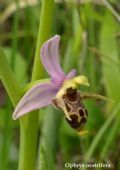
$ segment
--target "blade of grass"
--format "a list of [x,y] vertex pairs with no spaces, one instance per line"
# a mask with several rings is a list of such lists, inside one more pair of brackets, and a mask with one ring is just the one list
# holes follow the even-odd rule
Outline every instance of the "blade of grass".
[[4,134],[3,138],[2,151],[1,156],[2,154],[1,161],[1,169],[3,170],[7,170],[9,169],[9,165],[10,161],[9,163],[10,159],[9,161],[10,154],[11,140],[12,131],[11,127],[12,129],[11,124],[11,115],[10,113],[12,109],[11,110],[11,105],[10,100],[9,102],[7,98],[6,108],[4,112],[5,112],[4,115],[4,132],[3,136]]
[[90,147],[85,156],[85,161],[89,161],[95,150],[98,144],[105,132],[108,128],[113,119],[119,114],[120,110],[120,103],[118,103],[112,113],[109,117],[105,122],[104,124],[99,131],[95,137]]
[[[120,93],[118,93],[118,90],[120,86],[120,81],[119,70],[120,66],[119,63],[119,59],[117,49],[117,41],[114,35],[117,31],[119,28],[119,24],[112,18],[108,12],[106,12],[104,18],[104,23],[101,28],[100,41],[100,47],[101,53],[106,54],[104,55],[109,56],[110,59],[105,59],[105,57],[102,57],[101,59],[102,65],[103,79],[106,90],[107,93],[110,98],[119,102],[120,97]],[[109,62],[113,60],[115,61],[113,62]],[[118,64],[114,64],[114,62],[116,63]],[[111,26],[112,24],[112,28]],[[114,73],[113,71],[114,69]]]
[[112,128],[111,129],[109,134],[108,135],[107,140],[104,144],[100,154],[100,157],[104,159],[110,150],[110,148],[115,140],[116,140],[116,136],[117,136],[119,132],[120,122],[120,117],[119,114],[115,121],[115,123],[114,123]]
[[11,58],[12,56],[11,65],[14,71],[15,64],[16,56],[16,55],[18,43],[18,38],[17,33],[19,26],[19,5],[18,4],[19,0],[16,0],[16,3],[17,9],[14,16],[14,19],[12,27],[13,27],[12,30],[13,28],[12,34],[13,32],[13,36],[11,37],[13,37],[12,42],[12,51]]
[[116,18],[120,23],[120,16],[117,12],[107,0],[102,0],[103,2],[106,6]]

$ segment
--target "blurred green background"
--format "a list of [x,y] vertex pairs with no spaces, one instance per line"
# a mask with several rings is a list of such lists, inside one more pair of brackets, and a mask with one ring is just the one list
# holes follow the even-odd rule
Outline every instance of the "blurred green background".
[[[90,87],[80,88],[81,91],[98,93],[108,97],[114,101],[114,103],[111,102],[87,100],[84,103],[88,111],[88,120],[85,129],[88,129],[89,133],[80,137],[74,130],[70,128],[64,118],[64,114],[60,111],[55,109],[51,106],[43,109],[40,115],[39,126],[38,153],[37,170],[65,170],[70,168],[65,167],[65,163],[82,163],[85,161],[88,163],[100,163],[109,164],[112,166],[111,170],[120,170],[120,15],[120,4],[119,0],[100,1],[96,0],[56,0],[55,10],[53,19],[51,36],[57,34],[61,35],[60,52],[60,58],[63,69],[67,73],[71,68],[76,68],[79,74],[83,74],[88,77],[90,83]],[[5,53],[16,78],[23,86],[30,80],[37,38],[41,5],[40,0],[15,0],[0,0],[0,45]],[[13,107],[8,97],[1,81],[0,82],[0,170],[17,170],[19,147],[19,121],[13,121],[12,118]],[[103,168],[89,168],[94,170],[105,169]],[[79,168],[72,168],[73,170],[77,170]],[[45,77],[49,76],[45,72]]]

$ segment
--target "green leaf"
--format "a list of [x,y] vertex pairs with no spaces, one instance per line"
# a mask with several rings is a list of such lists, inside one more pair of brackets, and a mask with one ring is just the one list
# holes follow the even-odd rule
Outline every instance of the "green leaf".
[[[14,66],[14,74],[17,80],[21,83],[25,83],[27,79],[26,70],[27,72],[26,67],[27,69],[27,63],[26,62],[20,53],[17,52],[16,54]],[[11,53],[12,55],[12,49],[10,48],[3,48],[4,51],[7,57],[8,62],[11,63],[12,63],[12,58]]]
[[2,49],[0,49],[0,77],[3,83],[8,94],[13,105],[15,106],[19,99],[20,99],[21,95],[21,87],[20,87],[18,82],[15,79],[12,72],[8,62],[4,53]]
[[105,17],[104,15],[104,23],[102,26],[101,30],[100,45],[101,53],[105,54],[105,55],[109,57],[105,58],[107,57],[101,57],[102,64],[102,68],[104,81],[105,87],[109,97],[114,100],[119,101],[120,99],[120,94],[118,91],[120,88],[120,64],[117,49],[117,41],[115,35],[118,30],[119,26],[117,23],[109,13],[106,13]]
[[[45,166],[47,169],[44,170],[46,170],[54,170],[55,163],[55,159],[58,145],[58,138],[59,130],[61,119],[61,114],[57,111],[50,107],[49,106],[46,110],[45,108],[44,116],[42,132],[42,135],[40,137],[40,150],[38,154],[39,158],[38,159],[38,168],[41,170],[43,170]],[[41,163],[42,161],[42,165]]]
[[47,163],[48,157],[46,156],[46,152],[41,144],[40,149],[40,157],[39,161],[41,162],[38,163],[38,167],[37,170],[49,170],[49,164]]

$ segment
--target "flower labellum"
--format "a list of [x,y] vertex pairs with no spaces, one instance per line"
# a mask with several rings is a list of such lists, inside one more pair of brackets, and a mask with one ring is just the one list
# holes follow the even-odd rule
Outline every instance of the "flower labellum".
[[[84,106],[82,102],[82,99],[86,98],[90,98],[91,95],[86,93],[81,95],[81,93],[76,90],[78,85],[82,85],[89,86],[88,80],[84,75],[76,76],[76,72],[77,73],[75,69],[72,70],[66,75],[62,69],[60,65],[59,58],[58,49],[60,40],[60,36],[59,35],[55,35],[55,36],[44,43],[41,49],[41,55],[40,53],[42,63],[44,67],[48,73],[51,77],[50,81],[49,82],[39,83],[38,84],[33,86],[22,98],[17,105],[13,114],[13,118],[14,120],[34,110],[53,104],[58,108],[62,110],[65,114],[66,119],[70,126],[78,131],[82,130],[87,119],[87,111]],[[95,93],[91,98],[99,98],[103,99],[106,98],[99,95],[98,97]]]

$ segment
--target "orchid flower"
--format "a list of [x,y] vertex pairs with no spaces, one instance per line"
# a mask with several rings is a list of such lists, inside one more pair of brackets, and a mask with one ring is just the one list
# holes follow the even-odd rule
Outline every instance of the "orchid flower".
[[67,120],[70,125],[74,128],[80,131],[79,127],[83,127],[84,123],[86,122],[87,116],[87,111],[84,106],[81,100],[81,99],[90,98],[95,98],[106,99],[105,97],[101,96],[101,95],[84,93],[80,92],[80,93],[76,90],[78,85],[82,85],[89,86],[88,79],[84,76],[83,75],[77,76],[77,72],[75,69],[71,70],[68,74],[65,74],[60,65],[59,58],[58,49],[60,40],[60,36],[59,35],[55,35],[54,37],[45,42],[41,48],[41,55],[40,53],[42,63],[44,67],[48,73],[51,77],[49,82],[39,83],[35,85],[29,90],[27,92],[22,98],[17,105],[13,114],[13,118],[14,120],[34,110],[42,108],[51,104],[54,104],[58,108],[62,109],[65,114]]
[[22,98],[17,105],[13,114],[13,118],[14,120],[26,114],[31,111],[38,109],[39,109],[48,105],[52,104],[52,99],[54,99],[58,93],[61,94],[65,91],[65,89],[72,86],[72,87],[76,87],[77,84],[89,85],[88,82],[87,78],[84,76],[76,76],[76,72],[77,73],[75,69],[72,70],[66,75],[62,69],[60,65],[59,58],[58,49],[60,40],[60,36],[59,35],[55,35],[55,36],[45,42],[41,48],[41,55],[40,53],[42,63],[44,67],[48,73],[51,77],[50,81],[48,82],[41,83],[33,86]]

